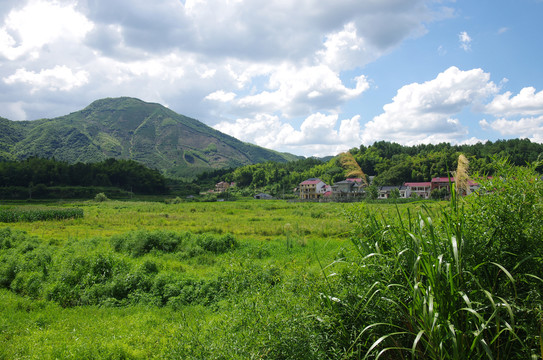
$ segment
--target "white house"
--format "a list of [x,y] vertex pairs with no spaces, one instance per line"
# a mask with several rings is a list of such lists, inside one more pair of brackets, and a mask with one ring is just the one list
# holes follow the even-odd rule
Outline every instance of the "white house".
[[327,185],[321,180],[317,178],[310,178],[301,183],[300,184],[300,199],[317,199],[321,197],[321,195],[325,193]]
[[421,198],[425,199],[429,199],[430,198],[432,182],[407,182],[403,184],[406,188],[406,197],[412,197],[413,195],[414,194]]

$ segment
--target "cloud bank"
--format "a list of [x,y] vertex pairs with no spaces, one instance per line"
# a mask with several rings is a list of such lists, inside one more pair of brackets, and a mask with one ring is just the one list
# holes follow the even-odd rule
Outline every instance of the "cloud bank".
[[[508,92],[500,95],[498,87],[490,79],[490,74],[481,69],[461,70],[454,66],[445,69],[432,80],[402,86],[378,116],[367,118],[363,107],[354,115],[341,115],[346,105],[361,98],[378,86],[364,72],[365,67],[392,52],[407,40],[419,38],[428,32],[428,24],[451,17],[453,12],[447,3],[427,0],[341,0],[330,2],[315,0],[296,2],[281,0],[160,0],[153,2],[138,0],[23,0],[5,0],[0,5],[0,104],[4,117],[20,120],[59,116],[80,109],[96,99],[105,97],[132,96],[166,105],[178,112],[198,119],[240,139],[278,150],[305,155],[328,155],[365,143],[383,139],[407,144],[447,141],[463,141],[469,132],[458,114],[467,109],[476,109],[497,118],[480,122],[482,127],[500,132],[517,128],[516,134],[524,134],[524,124],[530,121],[540,125],[542,95],[530,87],[515,96]],[[470,50],[472,39],[465,31],[457,38],[464,50]],[[510,127],[503,121],[517,121]]]

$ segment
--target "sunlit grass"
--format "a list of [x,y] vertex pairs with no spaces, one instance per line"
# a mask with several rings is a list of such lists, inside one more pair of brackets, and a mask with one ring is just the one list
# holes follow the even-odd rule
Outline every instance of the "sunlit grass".
[[[196,359],[231,358],[235,359],[260,358],[327,358],[318,351],[321,341],[318,337],[319,321],[316,316],[322,284],[321,265],[330,263],[354,251],[350,243],[350,225],[345,213],[358,204],[289,203],[282,201],[250,201],[169,204],[157,202],[122,202],[118,201],[65,203],[60,206],[83,208],[84,218],[4,224],[0,226],[26,232],[30,246],[15,257],[8,247],[5,259],[17,259],[1,271],[12,284],[10,289],[0,289],[0,334],[0,359],[107,358],[119,359],[174,358]],[[201,250],[196,242],[174,251],[151,248],[141,252],[133,250],[131,241],[115,250],[114,237],[129,238],[140,231],[144,238],[159,232],[178,234],[190,233],[193,238],[210,233],[218,239],[230,233],[239,244],[223,253]],[[149,288],[130,292],[129,297],[107,298],[114,282],[138,275],[145,266],[155,268],[155,273],[146,275]],[[77,266],[94,271],[80,275],[73,283],[74,297],[62,297],[73,288],[62,288],[63,278],[75,276]],[[381,216],[388,216],[396,207],[389,205],[367,205]],[[113,272],[103,275],[95,265],[104,260],[113,264]],[[174,279],[169,289],[159,290],[160,279]],[[43,266],[39,262],[39,250],[46,254]],[[401,212],[418,204],[399,206]],[[35,281],[42,277],[44,282],[36,285]],[[187,281],[185,288],[178,283]],[[10,275],[11,269],[20,273]],[[24,205],[30,209],[38,205]]]
[[[44,238],[54,238],[59,239],[99,237],[109,236],[139,229],[155,230],[159,229],[177,231],[230,233],[236,235],[261,239],[284,235],[284,225],[289,224],[298,228],[300,234],[306,234],[312,238],[335,236],[343,236],[347,231],[347,224],[341,210],[346,205],[334,204],[310,204],[290,203],[279,201],[258,202],[253,201],[211,203],[192,203],[170,204],[161,203],[108,201],[103,203],[85,203],[73,204],[83,208],[85,214],[83,218],[58,221],[38,221],[31,224],[17,223],[10,226]],[[35,205],[27,205],[28,209]]]

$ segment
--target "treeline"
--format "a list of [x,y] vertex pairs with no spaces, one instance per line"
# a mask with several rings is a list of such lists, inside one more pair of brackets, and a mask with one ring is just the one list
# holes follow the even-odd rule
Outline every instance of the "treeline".
[[[370,146],[362,146],[349,150],[349,154],[354,158],[366,176],[372,176],[374,185],[400,185],[406,182],[430,181],[434,177],[448,176],[456,167],[458,156],[463,153],[469,160],[470,173],[492,175],[494,169],[492,165],[495,158],[507,158],[512,165],[522,166],[537,160],[543,152],[543,144],[534,143],[527,139],[512,139],[466,145],[452,145],[448,143],[407,146],[384,141],[377,142]],[[288,163],[279,163],[269,162],[225,170],[219,170],[202,174],[194,181],[202,187],[211,187],[219,181],[236,182],[239,189],[262,189],[276,195],[296,187],[303,181],[309,178],[316,177],[329,184],[345,179],[352,170],[346,166],[340,155],[326,162],[314,158],[310,158]]]
[[366,175],[374,175],[376,185],[397,185],[407,182],[430,181],[433,177],[447,176],[456,168],[458,156],[463,153],[468,159],[471,174],[477,173],[487,175],[492,175],[494,171],[493,163],[496,158],[506,158],[512,165],[521,166],[535,162],[543,152],[543,144],[532,143],[529,139],[512,139],[510,140],[499,140],[495,142],[488,141],[471,145],[452,145],[447,143],[435,144],[423,144],[410,147],[384,141],[378,142],[368,147],[362,146],[358,149],[350,150],[356,160]]
[[53,189],[64,188],[83,187],[87,188],[94,187],[106,188],[111,187],[138,194],[162,194],[167,192],[166,179],[156,170],[149,169],[143,165],[132,160],[122,160],[110,159],[97,163],[77,163],[72,165],[52,159],[30,158],[23,161],[15,162],[16,161],[0,162],[0,188],[28,188],[30,192],[47,193],[46,189]]

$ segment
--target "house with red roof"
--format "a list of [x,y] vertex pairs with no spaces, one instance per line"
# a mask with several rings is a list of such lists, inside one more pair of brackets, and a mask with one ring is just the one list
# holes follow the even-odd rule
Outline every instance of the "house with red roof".
[[406,188],[406,196],[407,198],[417,196],[424,199],[428,199],[430,198],[432,182],[407,182],[403,184]]
[[446,188],[450,193],[450,184],[454,184],[455,180],[454,177],[436,177],[431,180],[431,191],[436,190],[434,189],[438,189]]
[[311,178],[306,180],[299,184],[300,194],[300,199],[305,200],[317,199],[321,197],[325,193],[327,189],[327,185],[321,180],[317,178]]

